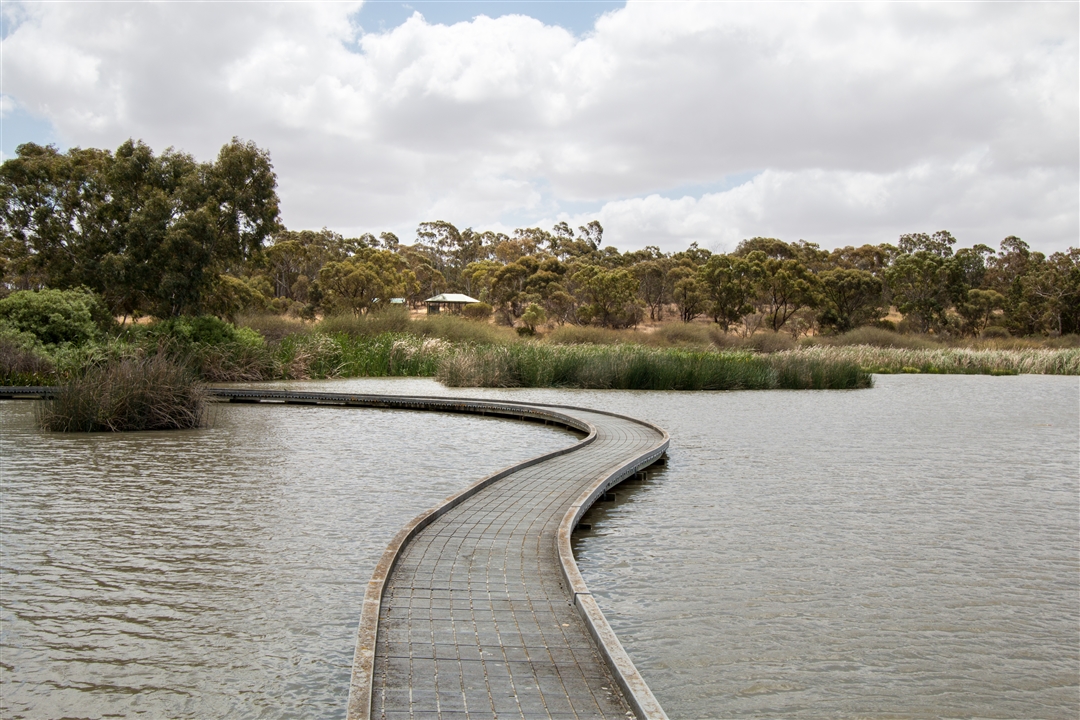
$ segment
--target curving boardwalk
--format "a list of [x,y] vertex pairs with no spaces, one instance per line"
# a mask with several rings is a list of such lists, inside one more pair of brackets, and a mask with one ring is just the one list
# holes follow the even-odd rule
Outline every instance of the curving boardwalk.
[[[391,541],[368,586],[358,633],[348,711],[349,720],[505,718],[621,718],[662,719],[667,718],[611,630],[580,575],[570,549],[570,533],[584,512],[609,488],[660,459],[669,444],[666,433],[652,425],[626,417],[578,408],[473,400],[278,391],[214,389],[217,398],[234,402],[267,402],[409,409],[492,415],[557,424],[587,434],[583,440],[571,447],[522,463],[480,481],[413,520]],[[26,397],[40,388],[0,389],[0,397]]]

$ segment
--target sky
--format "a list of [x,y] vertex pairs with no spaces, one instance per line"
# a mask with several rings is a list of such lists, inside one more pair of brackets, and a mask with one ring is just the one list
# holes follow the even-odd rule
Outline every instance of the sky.
[[950,230],[963,247],[1016,235],[1046,254],[1077,246],[1080,226],[1080,3],[894,3],[453,1],[229,2],[3,2],[0,6],[0,151],[9,159],[22,142],[114,149],[128,138],[141,139],[159,152],[171,146],[208,161],[235,135],[269,150],[278,176],[283,221],[291,230],[329,228],[349,236],[391,230],[410,243],[420,221],[443,220],[482,231],[601,221],[605,244],[628,250],[653,245],[671,253],[694,243],[721,253],[756,235],[814,242],[825,248],[896,241],[901,233]]

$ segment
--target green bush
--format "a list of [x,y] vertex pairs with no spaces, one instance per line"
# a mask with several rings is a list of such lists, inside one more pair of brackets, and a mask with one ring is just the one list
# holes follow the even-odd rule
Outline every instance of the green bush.
[[181,316],[158,321],[148,326],[135,326],[134,333],[145,332],[149,338],[160,341],[171,340],[183,345],[222,345],[232,343],[253,346],[262,346],[263,337],[255,330],[245,327],[239,327],[213,316]]
[[486,321],[492,316],[493,312],[492,306],[483,302],[469,303],[464,306],[462,310],[462,315],[467,318],[473,320]]
[[776,353],[790,350],[794,348],[796,344],[793,338],[789,335],[768,331],[755,333],[742,341],[742,346],[752,349],[757,352],[762,353]]
[[274,313],[251,313],[238,316],[236,326],[243,328],[249,328],[259,333],[266,341],[278,341],[289,335],[310,333],[312,329],[310,324],[298,318]]
[[476,322],[448,314],[439,314],[412,321],[408,331],[413,334],[428,338],[435,338],[454,343],[495,344],[516,343],[516,335],[514,330],[508,327]]
[[66,290],[45,289],[33,291],[17,291],[0,300],[0,324],[13,331],[33,334],[43,345],[80,344],[100,337],[115,324],[102,299],[91,291],[84,289]]

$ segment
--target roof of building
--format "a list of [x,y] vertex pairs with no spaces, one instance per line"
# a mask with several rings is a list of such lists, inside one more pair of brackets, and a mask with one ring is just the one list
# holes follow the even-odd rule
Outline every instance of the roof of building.
[[463,294],[453,293],[443,293],[427,299],[425,302],[432,303],[476,303],[481,302],[478,300]]

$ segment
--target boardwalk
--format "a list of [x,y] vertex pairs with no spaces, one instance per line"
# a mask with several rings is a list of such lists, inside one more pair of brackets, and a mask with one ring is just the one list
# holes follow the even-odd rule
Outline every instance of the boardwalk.
[[627,419],[576,410],[558,409],[597,428],[595,441],[575,451],[523,469],[483,489],[433,522],[404,548],[383,593],[375,658],[370,717],[391,719],[411,717],[466,718],[625,718],[633,714],[573,602],[558,551],[559,528],[568,511],[580,496],[665,440],[655,429]]
[[214,390],[217,397],[234,402],[267,402],[409,409],[493,415],[559,424],[588,434],[582,442],[486,478],[412,521],[390,544],[368,585],[358,634],[348,710],[349,720],[508,718],[625,718],[662,719],[666,717],[606,622],[579,573],[570,549],[570,532],[587,508],[608,488],[658,460],[667,447],[667,435],[654,426],[627,418],[585,409],[474,400],[249,390]]

